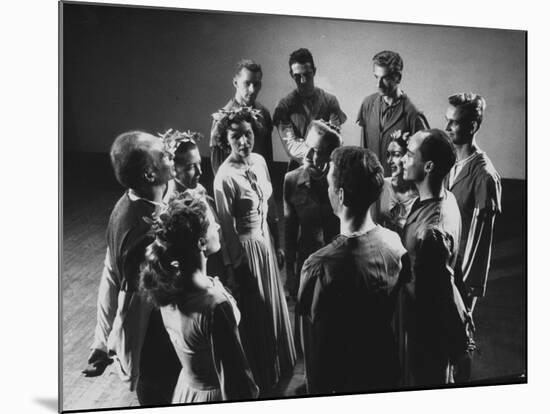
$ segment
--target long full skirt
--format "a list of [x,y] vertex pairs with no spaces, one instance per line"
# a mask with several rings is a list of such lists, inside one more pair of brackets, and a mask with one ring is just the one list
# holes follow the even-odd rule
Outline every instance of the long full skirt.
[[241,236],[240,240],[246,255],[251,274],[244,277],[249,280],[241,288],[238,306],[242,315],[240,329],[243,346],[256,382],[259,386],[261,395],[268,393],[277,383],[282,378],[291,374],[296,361],[296,353],[288,309],[276,261],[276,255],[270,235],[266,230],[267,237],[257,235]]

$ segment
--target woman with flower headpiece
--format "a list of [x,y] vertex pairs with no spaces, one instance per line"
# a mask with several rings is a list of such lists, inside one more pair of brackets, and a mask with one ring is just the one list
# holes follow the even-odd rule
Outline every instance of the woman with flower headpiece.
[[[202,176],[202,160],[197,143],[204,137],[201,133],[189,131],[185,132],[170,129],[160,135],[165,141],[168,148],[172,149],[175,173],[175,177],[168,182],[168,188],[164,198],[166,202],[177,193],[182,193],[188,190],[194,191],[206,198],[213,214],[218,222],[217,215],[213,199],[208,196],[207,191],[199,181]],[[208,261],[207,270],[209,275],[216,276],[220,278],[224,284],[231,286],[233,280],[231,264],[223,237],[220,230],[220,241],[222,246],[219,252],[212,254]]]
[[418,192],[412,183],[404,180],[403,175],[403,164],[401,160],[407,151],[407,147],[409,135],[408,132],[402,135],[400,129],[391,134],[391,139],[387,148],[386,162],[391,172],[391,176],[384,179],[384,185],[380,196],[375,204],[371,207],[370,212],[374,221],[391,230],[396,232],[401,236],[403,232],[403,228],[410,211],[415,200],[418,196]]
[[207,257],[220,249],[219,228],[205,198],[195,192],[177,193],[165,210],[160,213],[152,223],[155,239],[146,249],[146,259],[141,269],[140,288],[160,310],[164,324],[181,363],[182,368],[172,398],[172,403],[183,403],[249,399],[258,397],[258,390],[251,373],[241,343],[238,328],[240,314],[234,299],[224,288],[219,279],[206,276]]
[[241,330],[243,345],[261,394],[265,396],[284,375],[291,374],[296,359],[296,355],[288,310],[279,274],[279,267],[283,266],[284,256],[279,248],[277,225],[270,178],[264,158],[260,155],[252,152],[255,137],[251,126],[257,111],[249,108],[240,108],[233,111],[221,111],[214,116],[223,132],[221,142],[230,149],[230,154],[219,168],[214,181],[214,194],[220,222],[233,266],[238,292],[239,307],[242,312]]
[[[385,177],[382,191],[377,201],[371,207],[369,211],[375,222],[397,233],[402,237],[406,220],[417,197],[418,192],[413,182],[403,180],[403,166],[402,157],[406,154],[409,136],[408,132],[403,135],[399,129],[391,134],[390,140],[387,150],[386,162],[391,172],[391,177]],[[400,361],[403,368],[402,379],[402,385],[406,385],[409,377],[405,333],[405,322],[407,311],[411,305],[403,290],[398,293],[397,304],[393,321],[394,333],[396,338]]]

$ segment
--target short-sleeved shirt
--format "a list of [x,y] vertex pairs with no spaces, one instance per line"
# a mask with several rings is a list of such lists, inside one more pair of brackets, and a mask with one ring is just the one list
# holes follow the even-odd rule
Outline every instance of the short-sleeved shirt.
[[365,391],[377,386],[393,386],[398,377],[398,359],[392,327],[392,322],[402,265],[401,257],[406,253],[397,234],[378,225],[365,234],[349,237],[342,235],[335,238],[332,242],[309,257],[303,265],[297,308],[302,320],[311,329],[304,329],[306,375],[309,392],[318,393]]
[[428,123],[422,112],[418,110],[405,93],[404,93],[389,106],[380,94],[376,93],[365,98],[361,105],[357,118],[357,124],[362,127],[362,145],[375,153],[379,159],[384,169],[384,176],[392,175],[387,161],[386,152],[391,139],[391,134],[399,129],[403,133],[409,132],[411,135],[420,130],[429,128]]

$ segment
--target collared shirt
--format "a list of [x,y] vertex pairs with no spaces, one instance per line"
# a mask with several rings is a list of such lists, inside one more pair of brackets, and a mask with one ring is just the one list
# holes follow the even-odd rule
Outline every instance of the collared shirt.
[[338,236],[329,244],[310,256],[303,265],[297,307],[303,332],[304,354],[307,385],[309,393],[321,393],[365,391],[377,387],[396,387],[399,372],[398,357],[392,327],[392,318],[401,277],[402,260],[405,250],[397,234],[380,226],[375,226],[372,230],[354,237]]
[[485,152],[478,149],[466,161],[451,182],[451,176],[447,181],[446,186],[456,197],[462,220],[462,234],[459,247],[459,265],[457,269],[460,274],[460,282],[464,282],[466,287],[472,290],[474,296],[483,296],[485,292],[490,264],[492,237],[495,215],[501,212],[501,200],[502,192],[500,176]]
[[274,111],[273,122],[278,131],[284,148],[291,159],[300,164],[307,151],[307,147],[304,141],[308,128],[312,120],[323,120],[339,126],[345,122],[347,118],[346,114],[341,110],[337,98],[333,95],[321,89],[316,87],[311,97],[303,97],[295,90],[279,101]]
[[403,239],[411,260],[412,280],[405,286],[412,306],[406,310],[406,319],[405,324],[410,334],[414,336],[414,341],[422,344],[427,350],[432,349],[454,357],[461,345],[460,341],[465,334],[466,308],[454,281],[454,268],[457,261],[461,227],[460,214],[456,200],[452,193],[445,189],[443,196],[422,200],[416,200],[406,221]]
[[401,130],[402,133],[410,132],[411,135],[420,130],[429,128],[427,121],[422,112],[417,109],[405,93],[403,92],[401,96],[390,105],[388,105],[380,94],[376,93],[366,97],[362,103],[357,118],[357,124],[362,127],[362,143],[364,147],[373,151],[379,159],[384,169],[385,176],[391,175],[389,164],[387,162],[386,152],[391,139],[391,134],[397,130]]
[[474,159],[474,158],[478,152],[474,151],[473,153],[466,158],[462,160],[457,160],[455,164],[452,168],[449,174],[449,187],[452,187],[457,177],[461,171],[467,163]]

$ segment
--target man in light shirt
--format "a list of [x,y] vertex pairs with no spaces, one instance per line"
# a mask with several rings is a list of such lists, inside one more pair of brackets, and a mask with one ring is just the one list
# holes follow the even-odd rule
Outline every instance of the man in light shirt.
[[[501,184],[500,177],[488,156],[477,144],[476,137],[483,119],[486,103],[482,96],[472,93],[458,93],[449,97],[449,105],[446,112],[446,130],[456,150],[458,160],[451,170],[447,182],[447,188],[455,195],[462,218],[462,236],[460,240],[455,280],[460,289],[471,316],[478,298],[485,295],[490,262],[492,240],[495,216],[501,212]],[[468,355],[458,366],[455,380],[460,381],[468,381],[470,377],[472,355]]]

